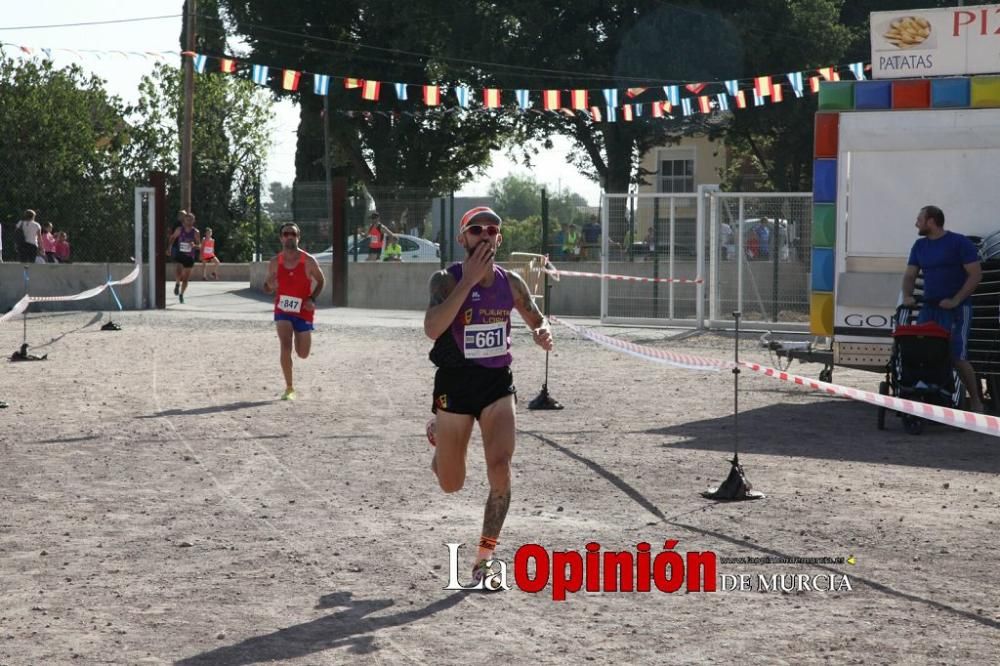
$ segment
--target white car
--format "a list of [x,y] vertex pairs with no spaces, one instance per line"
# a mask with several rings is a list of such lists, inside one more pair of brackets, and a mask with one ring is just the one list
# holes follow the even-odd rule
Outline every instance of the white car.
[[[401,256],[403,262],[417,262],[440,263],[440,249],[437,243],[415,236],[404,234],[397,234],[402,251]],[[348,240],[348,255],[349,261],[353,261],[359,247],[361,251],[356,260],[360,262],[367,260],[370,236],[359,237],[357,248],[354,244],[354,237],[350,236]],[[320,253],[313,255],[320,264],[333,264],[333,250],[332,246]]]

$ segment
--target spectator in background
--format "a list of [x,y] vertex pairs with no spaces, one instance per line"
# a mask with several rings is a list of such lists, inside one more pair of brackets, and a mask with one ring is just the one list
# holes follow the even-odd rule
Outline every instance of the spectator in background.
[[580,250],[580,234],[577,225],[570,224],[563,240],[563,253],[565,258],[571,260],[579,260]]
[[732,227],[728,222],[722,221],[720,225],[719,241],[720,245],[720,256],[722,260],[727,260],[732,258],[735,254],[735,245],[733,231]]
[[383,247],[383,242],[384,236],[383,232],[384,228],[380,221],[380,213],[374,212],[370,215],[371,223],[368,231],[369,241],[369,249],[367,261],[377,261],[380,259]]
[[759,251],[758,256],[762,259],[766,259],[770,257],[770,232],[767,218],[764,218],[755,225],[755,230],[758,240],[758,245]]
[[649,255],[654,255],[656,250],[655,233],[653,226],[650,226],[645,237],[644,242],[645,248]]
[[33,210],[29,209],[24,212],[21,220],[17,224],[15,228],[19,233],[17,236],[18,246],[18,260],[23,263],[34,263],[37,257],[40,256],[41,238],[41,226],[35,219],[37,213]]
[[382,261],[389,262],[401,262],[402,260],[401,254],[402,250],[398,235],[393,234],[387,234],[384,245],[382,256]]
[[600,242],[602,230],[596,216],[591,216],[588,222],[583,228],[583,259],[588,260],[593,259],[595,255],[599,255]]
[[562,249],[564,238],[568,229],[568,224],[563,224],[556,227],[556,231],[554,237],[551,239],[549,251],[553,259],[559,260],[563,258]]
[[56,242],[56,247],[55,252],[56,258],[59,263],[70,263],[71,249],[66,232],[59,232]]
[[42,225],[41,244],[42,252],[44,256],[46,263],[58,263],[56,257],[55,248],[56,250],[56,238],[52,232],[53,226],[49,221]]

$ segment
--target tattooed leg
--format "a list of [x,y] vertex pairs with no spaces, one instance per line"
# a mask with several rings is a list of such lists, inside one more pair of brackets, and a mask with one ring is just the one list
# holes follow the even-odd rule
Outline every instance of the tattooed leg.
[[484,536],[493,538],[495,540],[498,538],[506,517],[510,503],[511,491],[509,486],[503,490],[491,490],[485,507],[482,534]]
[[515,430],[514,395],[509,395],[496,401],[483,410],[480,417],[481,432],[482,431],[490,492],[485,509],[482,535],[495,539],[499,537],[508,509],[510,501],[511,475],[510,466],[515,444]]

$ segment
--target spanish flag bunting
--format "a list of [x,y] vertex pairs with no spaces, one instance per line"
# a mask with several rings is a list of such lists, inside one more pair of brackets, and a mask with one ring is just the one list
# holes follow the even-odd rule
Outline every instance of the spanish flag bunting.
[[747,104],[746,95],[744,90],[739,90],[735,96],[737,108],[742,109],[747,109]]
[[543,90],[543,106],[544,110],[557,110],[561,105],[561,90]]
[[501,93],[500,89],[494,88],[486,88],[483,92],[483,103],[485,108],[498,108],[501,104]]
[[590,110],[592,118],[594,122],[602,122],[602,118],[600,110],[598,106],[593,106]]
[[368,80],[364,80],[362,87],[362,98],[369,101],[378,101],[380,93],[380,89],[381,83],[378,81]]
[[436,106],[440,105],[440,86],[434,85],[425,85],[423,88],[423,99],[426,106]]
[[839,74],[833,66],[818,69],[819,74],[827,81],[836,81],[840,80]]
[[575,89],[571,91],[571,105],[573,109],[580,110],[586,110],[588,106],[588,91],[584,89]]
[[754,83],[754,90],[759,97],[765,97],[770,95],[772,84],[771,76],[760,76],[755,78]]
[[301,74],[299,71],[285,69],[283,72],[282,81],[282,89],[289,91],[296,91],[299,85]]
[[631,105],[624,105],[622,108],[622,113],[623,119],[627,122],[631,122],[633,119],[633,110]]
[[820,82],[820,76],[813,76],[809,78],[810,87],[811,93],[815,94],[819,92]]
[[224,73],[234,73],[236,70],[236,60],[224,58],[220,60],[220,70]]
[[778,103],[783,101],[783,95],[782,84],[778,83],[774,83],[772,86],[772,93],[771,97],[773,103]]
[[698,97],[698,101],[699,109],[701,113],[706,114],[710,113],[712,108],[710,100],[708,96],[703,95]]
[[345,78],[344,83],[344,88],[349,89],[357,88],[361,87],[361,80],[357,78]]

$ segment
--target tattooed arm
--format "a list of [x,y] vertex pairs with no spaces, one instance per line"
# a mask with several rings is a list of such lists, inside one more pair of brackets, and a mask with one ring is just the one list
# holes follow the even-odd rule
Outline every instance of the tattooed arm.
[[430,281],[430,301],[425,315],[424,328],[425,334],[435,341],[451,324],[457,315],[466,295],[471,287],[464,289],[459,289],[453,276],[446,270],[435,272]]
[[516,273],[508,272],[509,279],[515,307],[532,332],[535,343],[547,351],[551,350],[553,345],[551,334],[542,314],[530,293],[524,280]]

